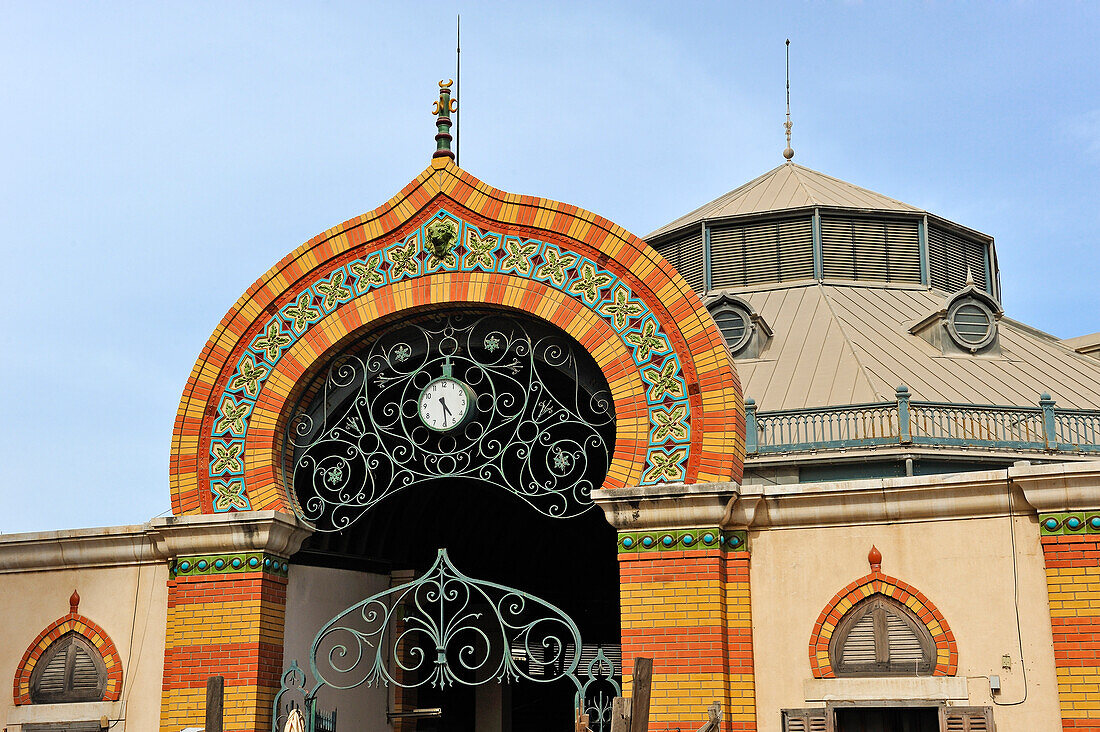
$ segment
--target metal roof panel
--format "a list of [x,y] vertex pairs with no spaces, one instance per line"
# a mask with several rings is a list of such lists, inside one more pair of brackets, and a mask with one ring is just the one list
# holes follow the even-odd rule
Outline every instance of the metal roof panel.
[[647,240],[704,220],[780,211],[788,209],[818,206],[914,213],[924,213],[921,209],[791,162],[785,162],[772,170],[652,232],[646,236]]

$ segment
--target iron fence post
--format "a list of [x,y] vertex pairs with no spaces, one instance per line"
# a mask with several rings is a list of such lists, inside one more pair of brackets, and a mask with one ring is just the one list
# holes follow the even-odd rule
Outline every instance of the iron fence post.
[[746,444],[746,453],[751,455],[758,453],[758,445],[757,422],[756,416],[757,406],[754,399],[750,397],[745,399],[745,408],[746,430],[745,438]]
[[912,439],[910,425],[910,396],[908,388],[904,385],[901,385],[896,388],[896,398],[898,414],[899,441],[902,443],[911,443]]
[[1054,407],[1056,403],[1049,394],[1043,393],[1040,398],[1039,404],[1043,412],[1043,424],[1046,447],[1047,450],[1056,450],[1058,445],[1056,431]]

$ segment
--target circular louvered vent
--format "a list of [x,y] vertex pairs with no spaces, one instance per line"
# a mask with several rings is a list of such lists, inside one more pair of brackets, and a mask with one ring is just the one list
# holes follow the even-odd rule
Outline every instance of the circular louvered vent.
[[716,310],[711,314],[724,337],[731,352],[735,354],[746,346],[753,333],[752,321],[749,315],[740,308],[731,306],[725,306]]
[[983,348],[991,343],[995,335],[995,319],[993,314],[985,304],[973,299],[964,299],[954,304],[948,313],[947,324],[949,332],[958,345],[973,351]]

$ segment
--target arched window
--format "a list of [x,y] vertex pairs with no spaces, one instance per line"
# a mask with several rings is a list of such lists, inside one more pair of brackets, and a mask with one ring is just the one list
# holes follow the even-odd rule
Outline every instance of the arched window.
[[844,615],[837,626],[829,645],[830,662],[837,676],[910,676],[931,675],[935,666],[936,645],[928,629],[907,607],[883,595],[873,595],[856,605]]
[[76,632],[69,632],[61,637],[46,649],[36,665],[31,677],[31,703],[53,703],[99,701],[103,700],[107,677],[106,668],[102,655],[90,641]]

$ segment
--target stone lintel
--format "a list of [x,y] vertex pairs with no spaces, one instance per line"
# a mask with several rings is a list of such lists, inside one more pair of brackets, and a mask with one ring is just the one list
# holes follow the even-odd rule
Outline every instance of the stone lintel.
[[863,678],[808,679],[803,682],[803,692],[806,702],[897,700],[902,701],[928,701],[969,700],[967,677],[927,677],[885,677]]
[[54,704],[32,704],[15,706],[9,709],[6,720],[7,725],[15,725],[78,722],[98,722],[103,716],[112,721],[125,719],[125,702],[95,702],[62,703]]

